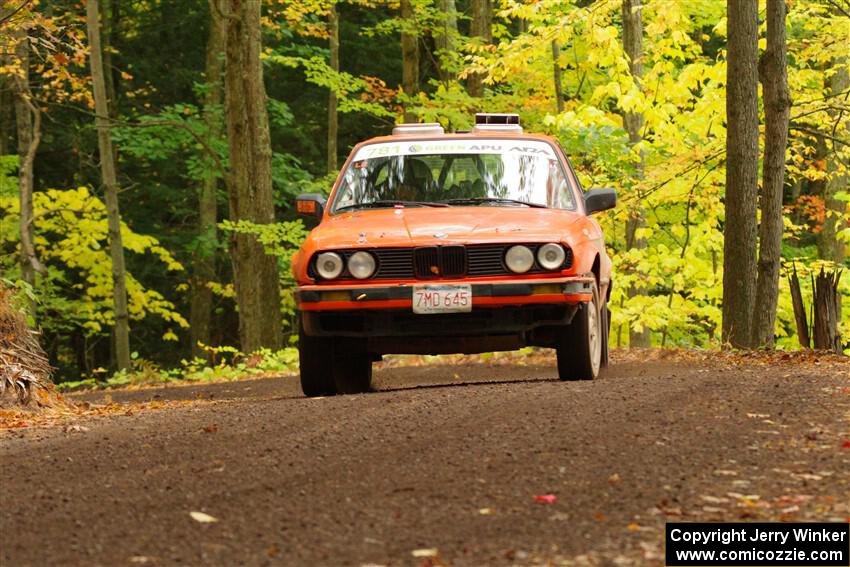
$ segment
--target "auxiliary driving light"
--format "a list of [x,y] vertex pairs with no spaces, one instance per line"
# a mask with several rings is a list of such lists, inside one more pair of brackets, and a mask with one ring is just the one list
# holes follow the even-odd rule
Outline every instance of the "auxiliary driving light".
[[348,269],[352,276],[358,279],[365,279],[370,277],[375,273],[376,267],[376,262],[373,255],[364,251],[360,251],[353,254],[348,260]]
[[541,267],[548,270],[555,270],[563,266],[566,255],[562,246],[555,243],[548,243],[542,246],[541,246],[537,253],[537,260]]
[[516,273],[524,273],[529,271],[532,267],[534,263],[534,254],[528,247],[521,245],[517,245],[511,247],[507,252],[505,258],[505,263],[510,270]]
[[325,279],[335,279],[342,273],[344,265],[341,256],[334,252],[324,252],[319,255],[316,262],[316,269],[319,275]]

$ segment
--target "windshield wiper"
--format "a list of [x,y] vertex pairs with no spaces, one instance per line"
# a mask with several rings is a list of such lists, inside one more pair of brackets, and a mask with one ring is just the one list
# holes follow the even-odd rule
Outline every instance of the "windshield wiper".
[[494,203],[506,203],[517,204],[535,208],[547,208],[546,205],[526,202],[514,199],[504,198],[485,197],[477,198],[470,197],[468,198],[457,198],[449,199],[443,202],[450,205],[463,204]]
[[400,200],[377,200],[375,201],[362,203],[358,203],[335,208],[335,212],[339,212],[361,208],[381,208],[392,207],[400,205],[405,207],[409,206],[420,207],[447,207],[449,204],[438,202]]

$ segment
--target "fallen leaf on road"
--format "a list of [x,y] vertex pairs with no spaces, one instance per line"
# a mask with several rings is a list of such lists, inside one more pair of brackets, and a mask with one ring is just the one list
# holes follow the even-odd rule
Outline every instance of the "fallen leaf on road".
[[552,494],[546,494],[544,495],[539,495],[535,496],[535,501],[538,503],[550,504],[551,503],[557,502],[558,499],[556,495]]
[[640,526],[638,524],[634,523],[631,523],[627,525],[627,529],[630,531],[636,531],[640,530]]
[[793,475],[794,477],[802,480],[806,480],[817,481],[822,480],[823,477],[819,475],[806,473],[799,473]]
[[218,521],[218,519],[210,515],[206,514],[202,512],[193,511],[189,513],[191,517],[198,522],[203,523],[213,523]]
[[424,548],[420,549],[412,550],[412,556],[414,557],[421,558],[434,557],[438,556],[438,549],[434,548]]
[[63,431],[67,433],[72,433],[77,432],[84,433],[89,431],[89,428],[85,426],[79,425],[73,424],[75,425],[68,425],[63,428]]
[[850,440],[846,440],[842,443],[841,447],[846,449],[850,449]]
[[478,511],[480,515],[492,515],[495,511],[491,508],[482,508]]
[[714,471],[714,474],[718,476],[737,476],[738,474],[735,470],[731,470],[718,469]]
[[203,431],[207,433],[213,433],[217,432],[218,428],[216,424],[214,424],[207,426],[203,427]]
[[621,478],[619,474],[618,473],[614,473],[609,476],[608,481],[611,484],[615,484],[621,482]]

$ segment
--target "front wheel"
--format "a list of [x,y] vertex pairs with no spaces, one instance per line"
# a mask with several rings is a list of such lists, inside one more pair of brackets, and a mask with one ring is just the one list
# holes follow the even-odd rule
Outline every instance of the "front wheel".
[[330,338],[309,336],[305,332],[301,323],[299,323],[299,341],[298,345],[299,355],[300,380],[303,393],[307,397],[330,396],[337,393],[334,377],[333,343]]
[[365,350],[365,346],[361,341],[353,340],[349,341],[341,340],[335,345],[333,374],[336,391],[340,394],[353,394],[366,393],[372,391],[372,356]]
[[607,329],[601,312],[598,288],[594,282],[591,302],[581,305],[570,324],[562,328],[558,337],[556,347],[559,378],[564,381],[585,380],[593,380],[599,375],[603,357],[603,352],[606,341]]

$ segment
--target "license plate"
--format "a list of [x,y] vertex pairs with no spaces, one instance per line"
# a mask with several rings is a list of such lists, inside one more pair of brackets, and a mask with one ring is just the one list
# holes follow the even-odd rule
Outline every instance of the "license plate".
[[470,312],[472,308],[472,293],[470,284],[445,284],[443,285],[419,285],[413,286],[413,312],[419,314]]

